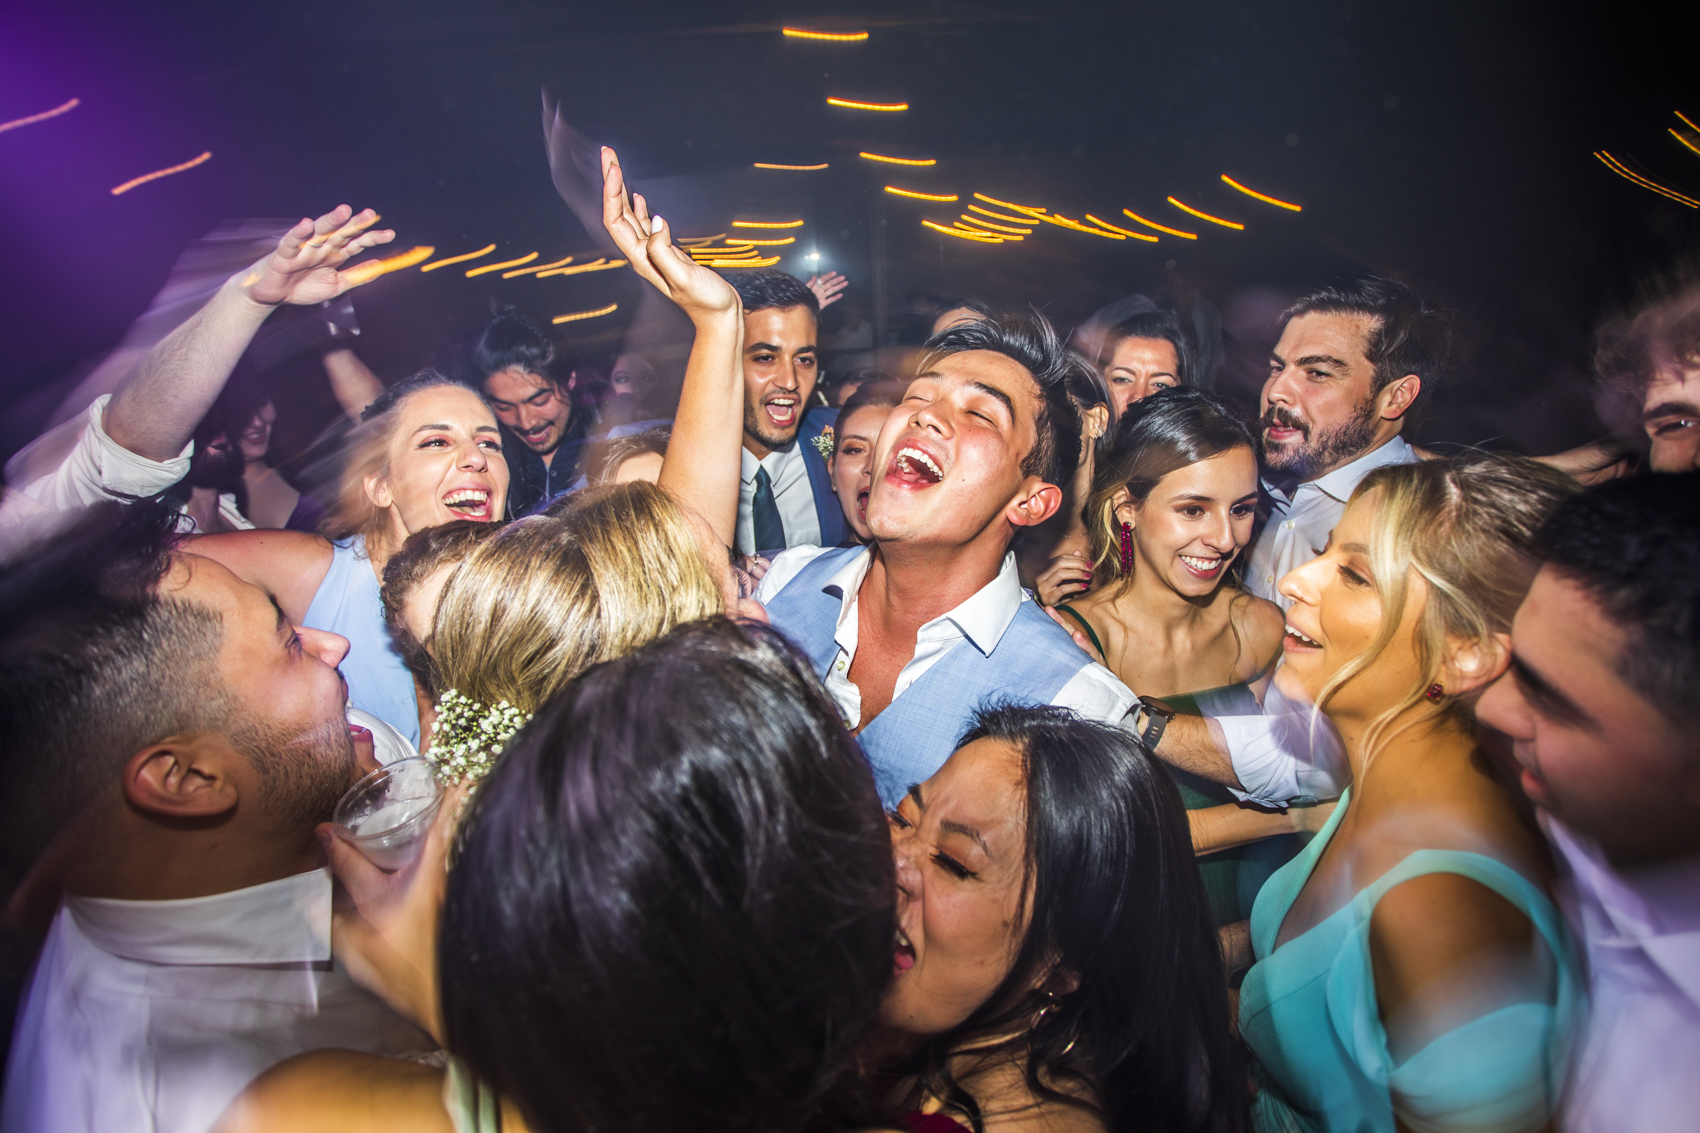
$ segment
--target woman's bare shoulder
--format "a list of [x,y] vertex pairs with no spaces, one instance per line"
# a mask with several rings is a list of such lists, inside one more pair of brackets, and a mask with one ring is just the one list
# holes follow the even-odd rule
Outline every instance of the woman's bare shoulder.
[[1285,614],[1278,605],[1268,600],[1244,591],[1235,591],[1230,600],[1230,616],[1236,629],[1246,643],[1242,669],[1252,675],[1261,674],[1280,654],[1285,633]]
[[197,536],[186,541],[183,548],[186,552],[213,559],[246,581],[272,594],[291,621],[300,622],[330,567],[333,553],[332,544],[321,536],[303,531],[256,530]]
[[453,1125],[442,1101],[443,1071],[421,1064],[344,1050],[320,1050],[298,1055],[271,1068],[247,1087],[215,1125],[214,1133],[276,1133],[305,1129],[326,1129],[344,1133],[391,1131],[398,1133],[453,1133]]

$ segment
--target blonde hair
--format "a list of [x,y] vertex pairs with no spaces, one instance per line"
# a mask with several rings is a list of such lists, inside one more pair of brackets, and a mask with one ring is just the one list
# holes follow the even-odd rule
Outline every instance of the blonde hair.
[[[1371,646],[1337,670],[1317,696],[1318,712],[1348,682],[1371,666],[1396,635],[1409,601],[1413,573],[1427,583],[1427,598],[1412,634],[1417,678],[1365,727],[1363,745],[1366,766],[1375,751],[1414,720],[1389,733],[1396,720],[1424,700],[1428,689],[1439,681],[1451,642],[1471,644],[1491,653],[1495,634],[1506,633],[1539,565],[1533,539],[1544,520],[1563,499],[1581,489],[1569,475],[1520,456],[1470,453],[1454,458],[1379,467],[1367,475],[1350,498],[1353,503],[1374,494],[1375,514],[1368,546],[1370,569],[1382,606],[1381,624]],[[1474,696],[1447,694],[1441,701],[1442,718],[1469,733],[1474,731]]]
[[539,515],[515,521],[477,547],[446,584],[434,618],[433,647],[438,686],[491,706],[504,700],[530,714],[588,666],[623,655],[685,623],[724,613],[723,599],[685,510],[662,489],[644,481],[583,490],[555,515]]

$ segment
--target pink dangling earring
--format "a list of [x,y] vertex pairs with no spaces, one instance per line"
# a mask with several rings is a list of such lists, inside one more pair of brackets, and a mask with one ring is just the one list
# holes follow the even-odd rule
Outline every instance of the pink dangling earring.
[[1434,683],[1425,691],[1425,698],[1432,703],[1438,703],[1445,698],[1445,691],[1443,687],[1440,683]]
[[1131,574],[1134,563],[1134,555],[1132,541],[1132,525],[1128,522],[1122,522],[1120,529],[1119,545],[1120,549],[1119,560],[1120,573],[1124,576]]

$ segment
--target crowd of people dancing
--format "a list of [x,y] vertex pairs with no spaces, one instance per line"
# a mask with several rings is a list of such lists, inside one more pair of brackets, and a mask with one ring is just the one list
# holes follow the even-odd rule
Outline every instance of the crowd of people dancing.
[[[278,409],[243,366],[256,334],[279,307],[330,304],[372,276],[350,259],[391,239],[369,209],[304,220],[163,339],[0,504],[0,747],[8,933],[30,965],[13,1028],[0,1130],[444,1130],[1005,1133],[1020,1131],[1614,1131],[1686,1129],[1700,1107],[1700,700],[1700,296],[1678,291],[1601,333],[1600,382],[1636,402],[1647,444],[1538,456],[1416,448],[1403,434],[1448,365],[1448,319],[1398,280],[1367,274],[1319,285],[1285,311],[1255,411],[1207,388],[1187,323],[1148,309],[1065,340],[1044,317],[963,301],[944,310],[906,373],[854,369],[825,396],[819,312],[845,285],[763,269],[720,275],[687,256],[603,149],[603,224],[622,255],[695,329],[675,407],[653,362],[623,354],[605,381],[518,311],[500,311],[451,363],[384,383],[335,334],[323,361],[341,411],[332,490],[305,491],[272,450]],[[412,861],[385,864],[333,816],[355,782],[423,757],[445,785]]]

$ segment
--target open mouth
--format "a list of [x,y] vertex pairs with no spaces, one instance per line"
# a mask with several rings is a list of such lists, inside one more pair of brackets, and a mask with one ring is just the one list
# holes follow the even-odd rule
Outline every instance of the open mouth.
[[908,970],[913,967],[916,961],[916,954],[913,946],[904,932],[900,928],[895,931],[894,944],[894,970],[900,973]]
[[442,504],[461,518],[486,521],[491,518],[490,495],[489,490],[474,488],[459,488],[451,491],[442,498]]
[[1321,644],[1300,632],[1289,623],[1285,627],[1285,634],[1282,645],[1287,652],[1322,648]]
[[544,442],[553,428],[553,423],[546,423],[531,430],[516,430],[522,441],[534,445]]
[[792,395],[782,395],[764,402],[763,409],[774,427],[782,430],[791,428],[798,420],[798,399]]
[[1177,555],[1185,569],[1194,576],[1202,580],[1214,580],[1219,576],[1228,561],[1225,557],[1209,558],[1183,554]]
[[857,493],[856,500],[856,508],[858,516],[866,523],[867,518],[867,508],[870,491],[866,487]]
[[928,454],[915,446],[903,446],[894,454],[887,477],[905,485],[920,487],[932,486],[942,481],[943,471],[937,461]]

